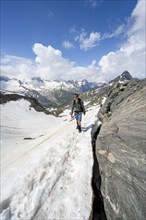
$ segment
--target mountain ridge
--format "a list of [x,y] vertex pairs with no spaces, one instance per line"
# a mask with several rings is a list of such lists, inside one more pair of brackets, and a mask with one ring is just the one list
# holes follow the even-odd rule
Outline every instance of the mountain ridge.
[[17,94],[21,96],[23,96],[30,97],[35,99],[45,108],[49,110],[49,109],[56,108],[62,108],[71,103],[72,97],[75,92],[80,94],[82,98],[86,101],[90,101],[92,103],[91,104],[96,102],[101,103],[102,101],[102,97],[107,95],[115,86],[120,86],[122,90],[123,88],[124,90],[124,84],[126,85],[129,81],[133,79],[133,78],[128,71],[124,71],[121,75],[117,77],[108,83],[104,83],[88,82],[85,78],[81,81],[73,80],[64,81],[56,80],[44,80],[39,77],[34,77],[30,80],[18,80],[14,78],[11,79],[7,77],[1,76],[0,77],[1,88],[0,90],[2,93],[9,94]]
[[1,86],[0,90],[1,92],[10,93],[16,93],[20,95],[23,95],[36,98],[45,108],[56,107],[61,106],[68,103],[71,99],[73,93],[77,92],[78,93],[82,93],[90,90],[99,86],[98,83],[94,82],[89,82],[85,79],[81,81],[73,80],[65,81],[64,79],[63,81],[57,80],[44,80],[39,77],[35,77],[28,81],[26,80],[18,80],[14,78],[11,79],[7,77],[1,76],[0,77],[0,82]]

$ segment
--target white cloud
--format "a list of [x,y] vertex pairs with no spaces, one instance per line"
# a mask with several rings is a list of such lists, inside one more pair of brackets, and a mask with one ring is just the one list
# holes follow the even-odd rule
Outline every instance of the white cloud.
[[131,28],[129,32],[129,34],[133,34],[136,33],[140,31],[141,32],[145,32],[145,29],[146,25],[145,27],[146,19],[145,21],[146,13],[146,1],[140,0],[138,0],[138,2],[135,8],[132,13],[132,16],[131,16],[134,21],[134,25]]
[[78,30],[77,30],[75,25],[74,25],[69,29],[69,33],[73,34],[77,34],[78,32]]
[[54,13],[52,11],[48,11],[47,17],[49,18],[54,16]]
[[127,25],[123,24],[121,24],[116,30],[111,33],[104,33],[103,35],[99,32],[94,32],[92,31],[87,37],[87,33],[84,28],[81,29],[81,33],[79,33],[76,31],[76,33],[78,33],[75,38],[73,39],[77,42],[79,42],[80,49],[86,51],[87,51],[93,48],[98,46],[100,42],[106,39],[107,39],[111,38],[116,37],[124,33],[125,36],[125,32],[127,29]]
[[11,78],[24,79],[30,79],[31,77],[38,76],[44,79],[52,80],[57,79],[61,80],[61,79],[65,80],[74,79],[81,80],[85,78],[91,81],[96,80],[97,70],[96,63],[95,59],[88,67],[77,66],[72,62],[69,60],[65,59],[62,55],[61,51],[57,50],[50,46],[48,46],[48,47],[38,43],[37,43],[33,45],[33,50],[36,55],[35,61],[33,62],[27,59],[19,57],[9,56],[5,56],[2,60],[2,75],[7,76]]
[[80,35],[76,36],[75,40],[79,42],[80,44],[80,49],[84,50],[85,51],[86,51],[92,48],[97,46],[98,45],[101,38],[101,37],[100,33],[96,32],[91,32],[89,35],[89,37],[87,37],[87,34],[84,30],[83,28],[82,31]]
[[69,49],[74,48],[74,45],[70,42],[66,40],[65,41],[64,40],[62,44],[64,48]]
[[5,56],[5,57],[1,59],[1,75],[8,76],[6,77],[12,78],[23,79],[28,78],[28,79],[34,76],[35,70],[35,63],[28,59],[21,57],[14,56],[8,55]]
[[93,8],[101,6],[99,5],[102,4],[104,0],[87,0],[87,1],[92,7]]
[[113,36],[117,36],[123,33],[124,33],[125,29],[125,25],[123,24],[121,25],[114,31]]
[[48,79],[60,79],[64,78],[65,74],[72,68],[73,64],[73,63],[63,57],[61,51],[57,50],[50,46],[47,47],[41,44],[36,43],[33,47],[33,50],[36,55],[36,59],[35,60],[37,64],[36,73],[43,78]]
[[102,36],[99,32],[100,36],[100,40],[99,38],[100,41],[111,38],[116,37],[123,34],[126,35],[126,30],[127,32],[128,25],[124,24],[122,24],[118,27],[116,27],[118,28],[111,33],[104,33]]
[[134,77],[138,77],[142,78],[146,77],[146,70],[145,59],[146,55],[145,32],[145,25],[146,27],[145,20],[145,6],[146,2],[141,0],[139,0],[131,16],[133,23],[129,30],[127,34],[128,38],[127,40],[119,50],[115,52],[111,52],[101,58],[100,63],[99,61],[100,70],[106,80],[109,80],[114,77],[120,74],[125,70],[128,70],[133,76]]
[[88,1],[91,5],[94,9],[97,5],[97,1],[95,0],[88,0]]
[[[60,50],[55,49],[49,45],[48,47],[38,43],[34,44],[33,49],[34,54],[35,53],[36,57],[34,61],[27,59],[19,57],[13,56],[8,55],[2,58],[1,63],[1,74],[7,76],[11,78],[26,79],[30,78],[34,76],[39,76],[45,79],[65,79],[63,80],[75,79],[80,80],[85,78],[90,81],[95,81],[99,82],[104,81],[108,81],[112,79],[123,72],[123,71],[127,70],[135,77],[144,78],[146,73],[145,64],[146,51],[145,44],[145,1],[139,0],[136,6],[131,15],[131,26],[127,32],[127,39],[120,49],[116,51],[112,51],[104,56],[100,60],[98,64],[96,60],[92,60],[91,64],[85,67],[79,66],[69,60],[64,58]],[[86,32],[82,30],[81,34],[76,37],[76,41],[80,42],[85,50],[93,46],[100,41],[100,34],[96,32],[92,32],[88,38]],[[116,34],[122,33],[123,29],[123,25],[117,29]]]
[[97,67],[95,67],[95,61],[90,65],[86,67],[78,66],[74,65],[76,64],[74,63],[69,60],[65,59],[62,55],[61,51],[55,49],[50,46],[47,47],[42,45],[43,44],[35,44],[33,48],[33,52],[34,51],[36,55],[36,59],[35,60],[37,64],[37,68],[36,71],[38,76],[40,76],[45,79],[62,79],[66,80],[73,79],[82,80],[80,79],[86,78],[89,80],[95,80],[95,76],[97,73]]

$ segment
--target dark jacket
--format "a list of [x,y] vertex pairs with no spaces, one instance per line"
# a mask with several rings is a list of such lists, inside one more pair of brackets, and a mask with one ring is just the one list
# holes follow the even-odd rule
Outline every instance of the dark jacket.
[[71,110],[71,114],[73,114],[73,112],[78,113],[79,112],[83,112],[85,115],[85,109],[83,101],[79,98],[77,100],[73,100],[72,103]]

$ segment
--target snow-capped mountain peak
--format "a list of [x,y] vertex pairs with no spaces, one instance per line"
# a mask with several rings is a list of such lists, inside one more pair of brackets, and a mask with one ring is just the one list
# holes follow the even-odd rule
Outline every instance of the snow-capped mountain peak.
[[98,87],[98,83],[94,82],[89,82],[85,79],[81,81],[73,80],[66,81],[52,80],[46,80],[39,77],[35,77],[30,80],[26,80],[9,79],[11,78],[1,76],[0,79],[0,86],[1,84],[0,90],[6,92],[13,93],[17,93],[23,95],[30,96],[36,98],[43,106],[48,108],[53,106],[56,107],[63,103],[67,103],[72,97],[72,93],[76,92],[80,93],[88,91],[94,88]]

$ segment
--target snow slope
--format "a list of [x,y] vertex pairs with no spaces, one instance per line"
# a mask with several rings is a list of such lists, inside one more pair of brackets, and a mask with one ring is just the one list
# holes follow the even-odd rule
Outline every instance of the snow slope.
[[70,121],[70,110],[66,110],[59,118],[41,113],[37,112],[33,109],[29,110],[29,102],[23,100],[15,102],[12,101],[6,104],[1,106],[2,123],[1,124],[1,179],[1,197],[3,209],[1,215],[1,219],[5,220],[12,219],[44,219],[88,219],[90,215],[92,206],[92,191],[91,187],[92,169],[93,162],[90,132],[96,118],[97,112],[100,108],[97,106],[91,107],[83,118],[82,127],[83,131],[80,134],[76,129],[76,125],[75,120]]

